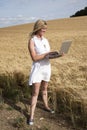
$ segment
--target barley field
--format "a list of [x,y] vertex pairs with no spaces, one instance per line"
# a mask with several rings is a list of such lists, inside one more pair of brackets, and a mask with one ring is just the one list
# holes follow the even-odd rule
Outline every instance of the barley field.
[[[66,40],[72,40],[72,44],[68,53],[63,57],[50,60],[52,67],[52,74],[51,79],[49,85],[49,89],[53,90],[52,91],[49,98],[52,98],[55,110],[59,112],[61,111],[66,115],[64,116],[70,117],[74,126],[78,123],[82,122],[82,125],[86,127],[87,129],[87,16],[83,17],[69,18],[54,20],[47,21],[48,25],[48,27],[47,31],[45,35],[48,39],[51,47],[51,50],[56,50],[58,51],[60,47],[62,42]],[[29,76],[30,71],[32,62],[31,58],[28,51],[28,42],[29,34],[32,30],[33,26],[33,22],[29,24],[25,24],[11,27],[1,28],[0,29],[0,75],[4,74],[8,74],[16,72],[20,72],[24,74],[25,75]]]

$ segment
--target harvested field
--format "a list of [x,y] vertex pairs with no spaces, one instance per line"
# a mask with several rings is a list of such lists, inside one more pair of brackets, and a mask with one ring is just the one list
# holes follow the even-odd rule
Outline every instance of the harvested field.
[[[54,107],[57,112],[62,113],[68,118],[71,119],[72,122],[75,128],[77,125],[82,123],[81,127],[86,128],[87,128],[87,16],[84,17],[70,18],[65,19],[55,20],[48,21],[48,29],[45,36],[48,38],[52,50],[59,50],[60,47],[62,42],[66,40],[72,40],[72,46],[71,46],[68,54],[63,57],[58,59],[54,59],[50,60],[50,61],[52,65],[52,75],[51,80],[49,84],[49,88],[51,92],[49,92],[49,100],[50,98],[52,103],[53,102]],[[4,74],[8,75],[9,74],[14,74],[14,72],[18,72],[22,73],[28,77],[29,73],[30,73],[31,65],[32,61],[29,54],[27,46],[28,46],[28,40],[29,34],[32,30],[33,24],[24,24],[26,25],[21,25],[12,27],[2,28],[0,30],[0,75]],[[2,89],[1,85],[4,86],[0,82],[0,86]]]

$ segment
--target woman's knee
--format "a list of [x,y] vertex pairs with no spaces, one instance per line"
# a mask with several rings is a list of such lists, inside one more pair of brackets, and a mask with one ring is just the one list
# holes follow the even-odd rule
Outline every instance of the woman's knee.
[[32,96],[38,96],[40,87],[40,84],[35,84],[33,85]]
[[44,88],[43,86],[42,93],[44,95],[48,94],[47,93],[47,88]]
[[38,96],[38,92],[32,92],[32,96],[36,96],[37,97]]

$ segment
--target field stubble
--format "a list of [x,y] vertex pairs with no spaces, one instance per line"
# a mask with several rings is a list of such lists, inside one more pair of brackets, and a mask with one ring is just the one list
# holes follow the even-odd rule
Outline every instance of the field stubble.
[[[56,90],[56,94],[55,98],[51,94],[53,100],[55,99],[54,103],[56,112],[59,106],[58,103],[63,104],[64,109],[63,112],[68,110],[71,116],[70,118],[75,126],[75,121],[82,117],[84,121],[82,123],[87,125],[86,119],[87,121],[87,28],[86,24],[87,20],[87,17],[77,17],[79,18],[64,19],[60,20],[48,21],[48,30],[46,34],[47,39],[48,38],[52,50],[59,50],[60,47],[62,42],[66,40],[72,40],[72,44],[68,54],[63,57],[58,59],[54,59],[50,61],[52,66],[52,75],[49,87],[52,91]],[[28,76],[30,72],[32,62],[28,51],[28,41],[29,33],[32,29],[32,24],[27,24],[25,25],[11,27],[0,29],[0,75],[9,73],[13,73],[15,71],[22,72],[26,75]],[[60,110],[62,106],[60,104]],[[77,111],[80,111],[78,115]],[[60,97],[58,96],[56,95],[60,95]],[[58,99],[59,97],[60,101]],[[67,99],[71,98],[70,99],[70,100]],[[67,107],[68,105],[69,109]]]

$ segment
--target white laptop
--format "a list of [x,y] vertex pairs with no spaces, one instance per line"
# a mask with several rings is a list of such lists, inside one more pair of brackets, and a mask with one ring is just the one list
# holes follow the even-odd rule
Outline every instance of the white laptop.
[[58,58],[62,56],[62,53],[66,54],[67,52],[68,54],[68,51],[71,45],[72,41],[68,40],[66,41],[64,41],[61,46],[59,52],[55,51],[54,52],[50,52],[46,57],[50,59]]
[[72,42],[71,40],[66,40],[68,41],[64,41],[61,46],[59,52],[59,54],[64,53],[66,53],[64,54],[68,53],[70,47]]

